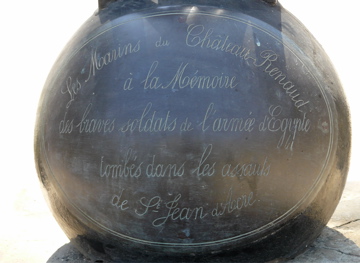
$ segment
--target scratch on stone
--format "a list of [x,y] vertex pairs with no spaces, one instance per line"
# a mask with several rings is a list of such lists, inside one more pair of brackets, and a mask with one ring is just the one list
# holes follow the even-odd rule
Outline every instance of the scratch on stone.
[[342,251],[338,249],[333,248],[324,246],[318,246],[318,248],[320,248],[334,251],[340,253],[344,255],[356,257],[360,258],[360,255],[353,254],[351,253],[347,253]]
[[360,221],[360,219],[354,219],[356,220],[352,220],[341,225],[333,227],[336,228],[334,229],[340,228],[344,226],[348,225],[355,222]]

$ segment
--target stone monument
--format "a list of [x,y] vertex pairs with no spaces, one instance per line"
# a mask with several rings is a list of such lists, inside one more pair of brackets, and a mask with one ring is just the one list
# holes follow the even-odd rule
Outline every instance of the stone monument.
[[66,234],[81,252],[89,258],[125,262],[228,261],[245,262],[292,258],[312,243],[330,218],[339,200],[346,180],[350,142],[349,112],[339,79],[323,49],[298,20],[275,1],[247,0],[124,0],[120,1],[99,1],[99,9],[84,24],[62,52],[49,75],[40,100],[35,135],[35,151],[38,174],[54,216]]

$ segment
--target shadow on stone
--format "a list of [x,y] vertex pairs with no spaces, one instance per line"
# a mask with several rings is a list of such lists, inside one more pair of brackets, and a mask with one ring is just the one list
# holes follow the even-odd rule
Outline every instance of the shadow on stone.
[[356,262],[360,262],[360,248],[351,240],[346,237],[340,232],[329,227],[325,227],[318,239],[314,243],[310,248],[296,258],[287,262],[294,263],[329,262],[345,262],[349,263]]
[[[333,262],[339,262],[356,263],[360,262],[360,249],[354,242],[347,238],[340,232],[326,226],[322,232],[318,239],[302,254],[292,260],[286,261],[290,263]],[[107,261],[101,260],[91,260],[84,257],[71,243],[67,243],[56,251],[49,259],[46,263],[60,263],[67,262],[76,263],[80,262],[97,263],[108,263]]]
[[92,262],[84,257],[71,243],[67,243],[56,251],[48,260],[47,263],[54,263],[75,262],[73,263],[82,262]]

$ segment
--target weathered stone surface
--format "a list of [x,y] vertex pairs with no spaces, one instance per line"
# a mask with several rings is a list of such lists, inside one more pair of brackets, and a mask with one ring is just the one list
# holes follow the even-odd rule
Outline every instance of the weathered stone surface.
[[[340,232],[336,230],[326,227],[321,235],[316,241],[305,253],[288,262],[294,263],[325,262],[360,262],[360,248],[352,240],[347,238]],[[359,230],[359,227],[356,229]]]

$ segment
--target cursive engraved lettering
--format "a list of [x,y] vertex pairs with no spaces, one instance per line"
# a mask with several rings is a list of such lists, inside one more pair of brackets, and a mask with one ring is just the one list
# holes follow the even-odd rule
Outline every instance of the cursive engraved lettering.
[[287,80],[287,75],[286,75],[281,71],[277,68],[272,65],[272,63],[278,60],[278,56],[274,51],[270,50],[265,50],[260,53],[260,57],[264,60],[258,63],[257,61],[253,64],[257,67],[265,67],[264,72],[265,72],[277,82],[285,91],[285,92],[291,99],[293,101],[296,108],[299,109],[309,103],[309,101],[305,101],[301,99],[299,99],[300,94],[298,90],[296,89],[295,88],[295,84],[292,83],[292,81]]
[[181,132],[192,131],[193,129],[192,124],[193,123],[189,121],[187,117],[181,124],[180,126],[180,130]]
[[196,175],[197,176],[213,176],[215,173],[215,168],[216,162],[215,162],[211,164],[206,163],[206,162],[212,151],[213,146],[211,145],[213,144],[209,144],[204,150],[200,159],[198,166],[193,171]]
[[195,220],[199,219],[200,220],[206,217],[208,214],[204,212],[204,208],[201,206],[193,208],[187,207],[179,207],[179,202],[181,199],[182,195],[178,193],[172,201],[167,202],[165,206],[168,210],[168,212],[166,216],[159,217],[154,220],[153,219],[152,225],[156,227],[159,227],[164,225],[169,221],[175,221],[179,220],[182,221],[187,220],[191,220],[189,219]]
[[79,130],[80,133],[99,133],[101,132],[106,133],[110,133],[114,130],[115,126],[115,119],[89,119],[87,118],[92,108],[92,104],[90,103],[83,114],[81,121],[75,126],[80,129]]
[[[148,198],[144,196],[140,198],[138,202],[139,206],[133,210],[138,217],[143,217],[147,215],[154,215],[152,222],[152,226],[157,227],[166,227],[166,224],[177,221],[185,221],[196,220],[200,221],[207,217],[219,217],[237,212],[243,209],[252,207],[257,200],[255,198],[253,192],[245,193],[234,192],[232,187],[230,187],[227,193],[226,199],[222,202],[218,202],[213,206],[206,206],[201,204],[197,206],[182,206],[182,202],[183,198],[181,193],[176,194],[170,201],[165,201],[158,195]],[[125,210],[129,209],[128,200],[122,198],[122,195],[125,189],[122,189],[119,195],[113,195],[112,205],[120,209]]]
[[[126,79],[124,83],[123,88],[124,91],[131,90],[135,87],[132,86],[133,79],[134,78],[130,77]],[[131,76],[134,74],[130,73]]]
[[70,120],[66,118],[67,114],[67,112],[65,112],[63,120],[60,121],[59,126],[59,133],[62,134],[66,133],[68,134],[72,133],[74,125],[74,120],[72,119]]
[[123,193],[125,189],[121,189],[120,193],[118,196],[117,194],[113,195],[111,202],[111,205],[121,210],[122,211],[124,211],[130,208],[128,202],[128,200],[124,199],[123,198]]
[[257,200],[253,200],[254,196],[253,192],[251,192],[247,195],[243,194],[236,198],[233,197],[233,191],[232,187],[228,190],[228,194],[225,202],[221,202],[216,204],[216,207],[212,210],[211,215],[214,217],[218,217],[227,214],[233,213],[234,211],[238,211],[244,209],[242,208],[251,207],[256,201]]
[[149,102],[144,109],[139,119],[130,119],[124,124],[123,124],[119,130],[124,133],[127,132],[132,132],[136,131],[141,132],[157,132],[174,131],[176,127],[177,123],[177,118],[172,119],[170,115],[170,111],[167,111],[166,117],[157,117],[157,111],[153,110],[151,113],[152,108],[152,104],[153,103]]
[[[206,131],[210,128],[211,131],[216,132],[242,132],[244,131],[249,132],[253,132],[255,122],[255,118],[230,118],[222,117],[213,118],[216,112],[214,108],[214,103],[210,103],[207,109],[203,119],[200,124],[202,131]],[[250,111],[249,115],[253,114]]]
[[195,72],[189,72],[188,67],[190,63],[181,63],[178,69],[173,77],[169,83],[165,84],[161,83],[160,77],[156,76],[156,72],[159,65],[159,61],[154,61],[151,66],[146,77],[141,83],[145,84],[144,85],[144,89],[156,90],[157,89],[185,89],[185,88],[206,90],[211,89],[233,89],[239,84],[236,79],[236,76],[227,76],[222,73],[218,75],[213,76],[203,75],[199,75],[199,71],[195,69]]
[[239,177],[246,176],[244,177],[257,176],[268,176],[270,172],[271,166],[271,164],[267,162],[269,161],[267,156],[264,160],[262,165],[257,163],[239,163],[234,166],[231,164],[225,164],[222,169],[222,176],[225,177]]
[[155,213],[159,212],[159,211],[161,207],[162,199],[158,196],[153,196],[147,203],[145,197],[142,197],[139,201],[141,205],[145,208],[143,211],[139,211],[142,209],[135,209],[135,213],[139,216],[143,216],[151,211]]
[[160,37],[155,43],[155,47],[159,48],[160,47],[166,47],[170,45],[170,42],[167,40],[163,40],[161,36]]
[[91,57],[91,61],[89,67],[89,73],[87,78],[84,82],[88,82],[90,78],[96,75],[96,72],[101,70],[105,67],[127,55],[139,52],[139,51],[141,47],[140,42],[140,40],[135,43],[128,43],[124,45],[120,44],[119,44],[117,48],[111,50],[103,53],[99,53],[96,49],[92,51]]
[[136,152],[129,148],[125,156],[124,160],[121,161],[121,163],[113,164],[106,164],[104,160],[104,156],[101,157],[100,166],[100,177],[111,178],[138,178],[141,174],[143,162],[142,162],[138,164],[133,163],[137,160]]
[[178,165],[176,164],[163,164],[155,163],[155,159],[156,157],[154,154],[152,157],[152,161],[151,163],[147,165],[146,171],[146,175],[150,178],[159,177],[163,178],[164,177],[180,177],[184,175],[184,170],[185,162],[183,163],[178,167]]
[[280,116],[283,111],[282,107],[278,105],[276,106],[272,105],[269,107],[268,114],[270,115],[265,115],[264,119],[259,125],[259,130],[262,131],[277,132],[281,132],[282,134],[279,141],[278,140],[277,148],[283,147],[292,151],[294,146],[294,142],[298,133],[299,132],[303,132],[307,133],[310,129],[311,125],[310,119],[307,118],[305,113],[302,114],[302,118],[281,118]]
[[200,25],[192,24],[187,27],[186,45],[190,47],[197,47],[211,49],[217,51],[221,51],[226,53],[230,53],[230,54],[243,59],[248,60],[257,61],[250,53],[250,49],[246,48],[247,47],[240,46],[234,43],[229,40],[230,37],[227,35],[224,37],[220,34],[213,36],[214,31],[215,30],[211,28],[206,30],[205,25]]
[[76,96],[80,91],[82,87],[82,86],[80,82],[77,78],[75,79],[77,80],[73,81],[72,77],[68,77],[65,84],[65,89],[61,89],[61,93],[64,94],[68,94],[70,97],[70,99],[66,105],[66,108],[69,108],[71,104],[75,99]]
[[235,44],[229,40],[229,36],[223,37],[219,34],[219,35],[214,34],[214,28],[206,29],[204,25],[190,24],[187,29],[186,45],[190,47],[194,47],[210,49],[227,53],[244,60],[250,65],[252,65],[257,68],[263,68],[265,73],[267,73],[272,79],[278,83],[293,102],[295,107],[299,110],[310,102],[307,100],[303,100],[299,91],[295,88],[295,84],[291,81],[288,78],[282,71],[273,65],[274,62],[278,60],[279,56],[273,50],[265,50],[260,53],[260,58],[257,58],[253,53],[252,55],[250,49]]

